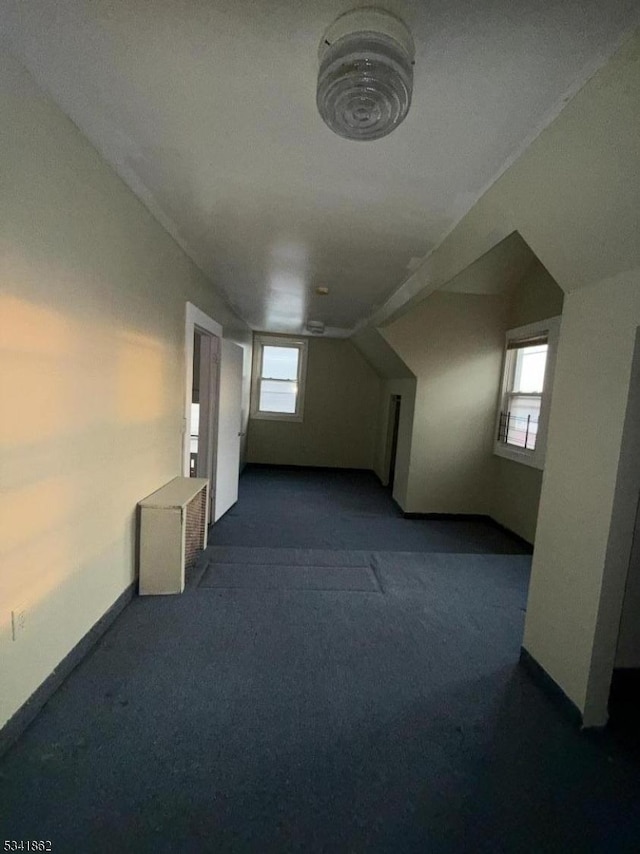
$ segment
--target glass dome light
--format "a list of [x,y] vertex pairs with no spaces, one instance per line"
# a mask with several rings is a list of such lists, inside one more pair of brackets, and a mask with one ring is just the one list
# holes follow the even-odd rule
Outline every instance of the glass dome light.
[[409,109],[412,95],[414,47],[411,35],[403,22],[386,11],[371,8],[355,10],[341,16],[325,31],[319,47],[320,62],[317,91],[317,107],[324,121],[335,133],[345,138],[364,141],[378,139],[391,133],[405,118]]

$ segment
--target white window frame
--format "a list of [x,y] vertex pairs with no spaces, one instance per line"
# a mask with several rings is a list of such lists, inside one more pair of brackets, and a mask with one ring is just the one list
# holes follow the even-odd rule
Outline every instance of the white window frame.
[[[308,341],[303,338],[293,338],[263,335],[256,335],[254,339],[252,375],[251,410],[251,419],[298,422],[303,422],[307,362]],[[260,385],[263,378],[262,373],[263,350],[264,346],[287,347],[297,349],[299,353],[298,364],[296,411],[291,413],[261,411],[259,407],[260,397]]]
[[[561,321],[561,317],[557,316],[542,321],[512,329],[506,332],[498,403],[494,435],[494,454],[498,456],[542,470],[545,462],[549,417]],[[548,348],[535,449],[526,449],[499,441],[500,419],[506,397],[510,393],[509,344],[539,337],[546,335]]]

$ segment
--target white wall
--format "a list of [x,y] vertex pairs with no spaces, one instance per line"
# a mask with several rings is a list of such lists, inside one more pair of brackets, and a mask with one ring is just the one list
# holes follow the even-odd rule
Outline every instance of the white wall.
[[[0,726],[13,714],[134,579],[136,502],[180,472],[185,373],[184,356],[185,301],[190,300],[223,325],[226,334],[250,348],[250,334],[217,292],[55,105],[40,93],[26,73],[9,57],[0,53],[0,172],[3,176],[0,197],[0,324],[2,417],[0,421],[2,504],[0,515],[2,553],[0,580]],[[11,641],[11,610],[25,608],[25,629],[17,642]]]

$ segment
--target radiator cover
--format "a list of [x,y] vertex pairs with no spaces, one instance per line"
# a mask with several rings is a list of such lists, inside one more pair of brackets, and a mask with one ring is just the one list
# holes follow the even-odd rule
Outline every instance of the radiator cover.
[[200,550],[206,546],[209,500],[209,480],[202,478],[177,477],[139,503],[140,514],[139,561],[139,595],[159,595],[180,593],[184,591],[186,569],[193,565]]

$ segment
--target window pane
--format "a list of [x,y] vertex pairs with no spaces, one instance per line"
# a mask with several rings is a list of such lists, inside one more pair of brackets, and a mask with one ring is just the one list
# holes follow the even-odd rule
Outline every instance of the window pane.
[[541,393],[543,389],[544,378],[547,355],[548,345],[544,344],[523,348],[516,351],[516,363],[514,377],[513,391],[525,393]]
[[535,449],[538,427],[538,423],[541,404],[541,398],[515,395],[511,395],[508,402],[508,412],[503,414],[503,435],[507,444],[513,445],[531,450]]
[[263,346],[262,376],[270,379],[287,380],[297,380],[298,374],[298,366],[299,350],[295,347]]
[[260,385],[260,391],[259,410],[263,412],[276,412],[294,414],[296,410],[297,390],[297,382],[270,380],[263,380]]

